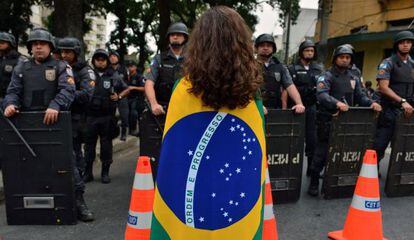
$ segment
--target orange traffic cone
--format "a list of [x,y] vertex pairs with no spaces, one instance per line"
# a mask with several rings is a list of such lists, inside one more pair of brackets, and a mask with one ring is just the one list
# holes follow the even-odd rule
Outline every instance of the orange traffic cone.
[[131,197],[128,220],[125,235],[125,240],[150,240],[150,235],[152,216],[152,212],[154,197],[154,184],[151,170],[150,161],[149,157],[142,156],[138,158],[138,159],[132,192]]
[[276,219],[273,210],[273,202],[272,198],[270,181],[268,168],[266,162],[266,170],[265,191],[265,201],[264,212],[263,233],[262,240],[277,240],[278,238],[276,222]]
[[367,150],[364,156],[363,163],[357,182],[352,202],[344,226],[344,230],[327,233],[329,238],[339,240],[381,240],[386,239],[383,237],[382,224],[382,216],[380,204],[379,183],[378,177],[377,160],[376,152],[373,150]]

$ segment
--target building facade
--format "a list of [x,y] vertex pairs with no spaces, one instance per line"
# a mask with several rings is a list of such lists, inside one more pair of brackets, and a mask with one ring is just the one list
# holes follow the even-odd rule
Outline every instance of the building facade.
[[410,29],[413,31],[414,15],[414,1],[402,0],[319,0],[319,6],[318,21],[316,25],[315,39],[319,44],[319,54],[326,65],[330,65],[332,53],[335,48],[342,44],[348,43],[353,45],[356,52],[355,63],[362,71],[364,79],[373,81],[374,83],[378,65],[382,59],[392,54],[392,38],[398,31]]

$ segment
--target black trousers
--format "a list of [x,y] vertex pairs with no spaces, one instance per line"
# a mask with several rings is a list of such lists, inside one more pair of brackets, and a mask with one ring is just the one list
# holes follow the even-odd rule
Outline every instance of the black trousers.
[[141,114],[144,110],[145,108],[145,104],[143,99],[134,98],[130,98],[129,100],[128,98],[129,112],[129,124],[130,130],[136,130],[137,126],[138,120]]
[[392,138],[394,131],[397,117],[398,117],[401,112],[399,109],[391,107],[384,107],[384,108],[379,117],[378,121],[376,134],[374,144],[374,150],[376,150],[378,158],[379,162],[384,156],[385,151]]
[[114,119],[114,115],[98,116],[88,116],[86,120],[87,128],[87,132],[85,142],[85,160],[86,164],[92,164],[95,159],[96,155],[96,148],[98,136],[100,140],[100,157],[102,164],[111,164],[112,162],[113,147],[112,140],[112,136],[114,124],[113,123]]
[[312,176],[318,176],[325,166],[328,153],[329,142],[329,138],[331,125],[331,114],[323,114],[317,113],[316,121],[317,131],[317,143],[316,145],[312,163],[310,168]]
[[130,127],[129,126],[129,110],[128,99],[126,98],[122,98],[122,99],[118,101],[118,110],[120,115],[121,123],[121,127],[126,128]]

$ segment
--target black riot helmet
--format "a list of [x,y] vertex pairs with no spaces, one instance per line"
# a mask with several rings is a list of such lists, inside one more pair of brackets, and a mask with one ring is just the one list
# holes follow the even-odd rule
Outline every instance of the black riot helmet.
[[401,41],[406,40],[411,40],[411,41],[414,45],[414,34],[410,31],[402,31],[398,33],[394,36],[393,47],[396,52],[398,49],[398,45]]
[[299,55],[302,59],[303,57],[303,50],[307,48],[312,47],[314,48],[314,55],[313,59],[317,59],[317,55],[316,46],[314,42],[310,40],[306,40],[302,42],[299,47]]
[[70,37],[66,37],[62,39],[59,39],[58,46],[57,45],[58,50],[68,49],[69,50],[73,50],[78,57],[81,53],[81,45],[80,41],[76,38]]
[[52,53],[55,48],[55,40],[51,33],[46,30],[47,29],[41,28],[34,28],[30,33],[27,42],[27,48],[30,53],[32,49],[32,43],[35,41],[39,41],[48,42],[50,46]]
[[109,55],[107,51],[103,49],[96,49],[94,53],[93,52],[92,61],[93,64],[94,59],[100,57],[101,57],[105,58],[108,62],[109,64]]
[[354,50],[352,46],[348,44],[344,44],[337,47],[334,51],[332,58],[332,63],[335,63],[336,58],[340,55],[343,54],[349,54],[351,57],[351,65],[353,62],[354,54]]
[[5,32],[0,32],[0,41],[4,41],[9,43],[12,48],[16,48],[16,43],[15,38],[12,34]]
[[184,34],[188,39],[188,35],[189,35],[187,26],[183,23],[182,22],[178,22],[170,25],[167,31],[167,38],[168,38],[170,34],[175,33],[180,33]]
[[266,42],[271,43],[273,46],[273,53],[275,53],[277,49],[277,47],[273,37],[271,34],[266,34],[266,33],[258,36],[255,41],[255,47],[257,48],[259,44]]

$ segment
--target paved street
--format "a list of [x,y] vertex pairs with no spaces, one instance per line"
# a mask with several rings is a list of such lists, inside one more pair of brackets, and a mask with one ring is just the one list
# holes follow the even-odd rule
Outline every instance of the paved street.
[[[96,181],[87,185],[86,200],[96,216],[96,221],[87,224],[79,223],[74,226],[7,226],[4,205],[0,205],[0,235],[5,240],[66,240],[73,239],[84,240],[95,239],[106,240],[123,239],[129,203],[130,194],[138,151],[137,147],[132,147],[116,154],[111,174],[113,181],[110,185],[104,185],[99,182],[100,163],[95,166]],[[303,194],[298,203],[274,206],[277,215],[279,238],[285,240],[326,239],[327,231],[336,230],[342,228],[351,199],[327,200],[310,198],[305,193],[308,183],[305,177],[303,184]],[[414,238],[414,229],[412,225],[414,210],[413,197],[397,198],[390,198],[382,197],[382,204],[385,237],[395,240],[406,240]],[[381,170],[385,177],[385,165]],[[384,186],[384,177],[380,182]]]

